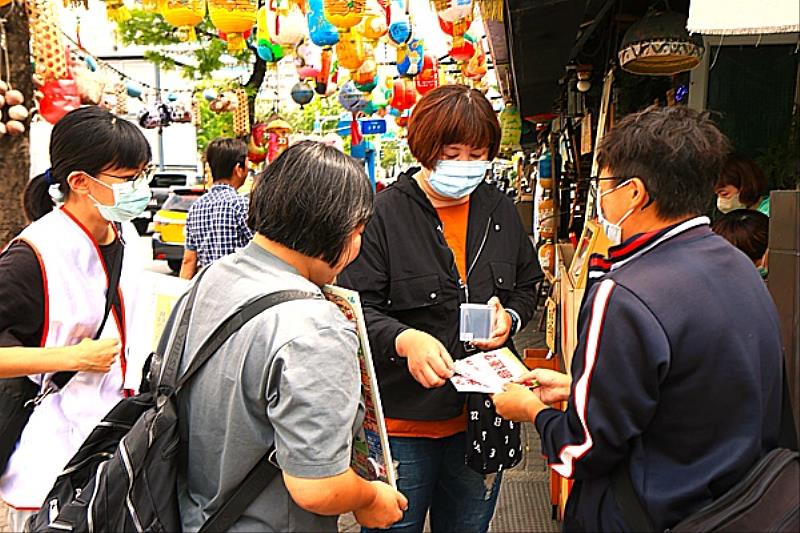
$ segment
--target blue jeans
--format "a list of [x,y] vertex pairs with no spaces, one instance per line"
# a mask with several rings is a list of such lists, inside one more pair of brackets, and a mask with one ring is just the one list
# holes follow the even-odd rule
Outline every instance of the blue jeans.
[[[493,515],[501,481],[501,474],[488,479],[474,471],[465,465],[465,433],[441,439],[389,437],[392,459],[398,463],[398,490],[407,497],[409,505],[402,520],[390,527],[389,531],[412,532],[422,532],[427,514],[430,509],[430,525],[432,533],[462,532],[467,533],[485,533]],[[368,533],[375,530],[362,529],[362,533]]]

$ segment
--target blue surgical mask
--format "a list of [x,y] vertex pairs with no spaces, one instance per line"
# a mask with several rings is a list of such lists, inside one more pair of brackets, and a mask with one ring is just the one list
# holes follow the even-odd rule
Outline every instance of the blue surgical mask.
[[95,178],[90,176],[96,182],[112,190],[115,202],[110,206],[102,204],[89,194],[89,196],[95,203],[95,205],[103,218],[111,222],[127,222],[137,217],[143,213],[147,206],[151,198],[152,194],[147,181],[143,179],[109,185]]
[[490,162],[485,160],[473,161],[439,160],[428,178],[428,183],[435,192],[444,197],[455,199],[459,199],[471,194],[483,181]]

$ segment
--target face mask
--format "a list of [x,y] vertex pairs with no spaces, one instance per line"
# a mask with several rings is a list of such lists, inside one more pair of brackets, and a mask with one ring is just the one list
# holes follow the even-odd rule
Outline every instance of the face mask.
[[132,182],[116,183],[109,185],[95,178],[90,176],[96,182],[112,190],[115,201],[114,205],[109,206],[102,204],[89,194],[89,196],[95,203],[95,205],[103,218],[111,222],[124,222],[132,220],[143,213],[147,206],[151,198],[152,194],[148,184],[144,179],[137,182]]
[[448,198],[459,199],[469,195],[480,185],[490,164],[490,161],[439,161],[434,169],[428,177],[428,183],[437,194]]
[[622,231],[621,224],[633,213],[633,208],[627,211],[620,219],[617,223],[612,223],[605,218],[602,211],[602,205],[601,198],[630,182],[626,181],[611,189],[600,194],[597,199],[597,213],[598,221],[603,229],[606,236],[610,241],[612,246],[619,245],[622,241]]
[[717,208],[723,213],[727,213],[739,209],[746,209],[746,206],[740,202],[738,193],[728,198],[717,197]]

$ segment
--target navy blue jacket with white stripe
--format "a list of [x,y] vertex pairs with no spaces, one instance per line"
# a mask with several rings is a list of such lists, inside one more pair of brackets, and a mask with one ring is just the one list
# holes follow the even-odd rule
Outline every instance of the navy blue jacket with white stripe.
[[633,485],[658,530],[664,530],[728,490],[766,452],[776,447],[779,430],[782,384],[781,339],[775,307],[751,260],[709,229],[707,217],[699,217],[657,232],[639,235],[610,250],[608,260],[592,257],[593,280],[585,296],[579,317],[579,339],[571,367],[573,382],[566,412],[546,408],[535,419],[545,453],[553,470],[575,480],[565,514],[564,531],[627,531],[610,486],[610,474],[619,461],[628,461]]

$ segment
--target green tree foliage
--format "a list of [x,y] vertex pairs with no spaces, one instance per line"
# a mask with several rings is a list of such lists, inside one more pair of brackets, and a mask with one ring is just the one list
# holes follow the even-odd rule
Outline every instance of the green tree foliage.
[[199,107],[201,120],[196,132],[197,149],[200,153],[204,153],[207,146],[212,140],[221,137],[234,137],[233,126],[233,113],[217,113],[211,110],[205,99],[200,99],[200,103]]

